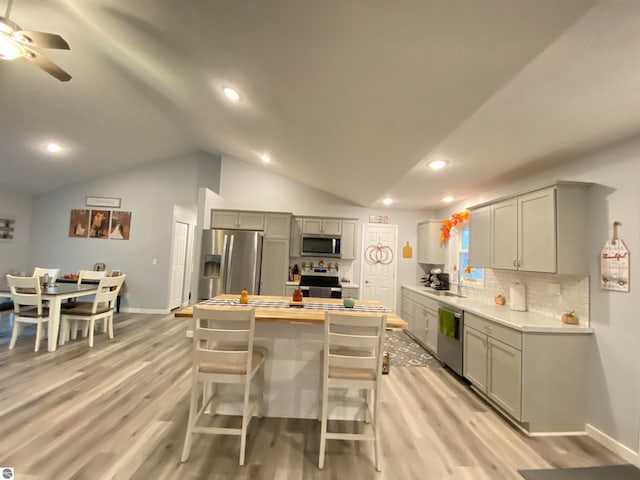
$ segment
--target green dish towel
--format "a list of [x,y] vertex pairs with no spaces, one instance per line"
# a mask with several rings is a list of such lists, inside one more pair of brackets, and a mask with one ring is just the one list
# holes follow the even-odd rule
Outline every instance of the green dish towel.
[[452,338],[456,338],[456,322],[455,313],[451,311],[444,309],[440,308],[438,313],[439,315],[439,329],[442,334],[448,337]]

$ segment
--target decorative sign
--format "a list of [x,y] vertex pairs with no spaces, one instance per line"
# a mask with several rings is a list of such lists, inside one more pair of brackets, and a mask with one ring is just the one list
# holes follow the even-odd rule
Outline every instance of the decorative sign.
[[0,241],[12,241],[14,238],[15,223],[15,219],[11,218],[4,217],[0,217]]
[[116,208],[120,208],[121,204],[121,198],[102,197],[86,196],[86,206],[105,207]]
[[389,224],[390,222],[390,217],[388,216],[378,216],[373,215],[369,216],[369,223]]
[[622,240],[617,237],[617,227],[622,225],[620,222],[614,222],[613,228],[614,230],[613,237],[605,243],[601,253],[601,285],[603,289],[625,292],[629,292],[629,252]]
[[392,263],[394,258],[394,254],[392,249],[388,246],[384,246],[380,244],[375,245],[371,245],[365,249],[364,256],[366,261],[370,264],[381,264],[386,265]]

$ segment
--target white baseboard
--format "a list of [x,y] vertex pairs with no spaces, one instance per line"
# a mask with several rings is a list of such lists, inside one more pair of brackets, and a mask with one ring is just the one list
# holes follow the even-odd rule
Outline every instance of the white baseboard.
[[598,429],[587,423],[586,428],[587,434],[593,439],[604,446],[611,450],[630,463],[640,467],[640,457],[639,453],[632,450]]
[[123,308],[122,307],[121,312],[128,313],[134,313],[155,314],[169,314],[171,310],[165,309],[154,309],[136,308],[126,307],[128,308]]

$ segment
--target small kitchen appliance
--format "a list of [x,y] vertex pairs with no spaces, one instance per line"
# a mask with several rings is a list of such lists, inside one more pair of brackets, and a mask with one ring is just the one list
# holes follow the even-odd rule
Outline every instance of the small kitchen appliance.
[[429,283],[427,285],[436,290],[449,290],[449,274],[445,273],[431,273]]

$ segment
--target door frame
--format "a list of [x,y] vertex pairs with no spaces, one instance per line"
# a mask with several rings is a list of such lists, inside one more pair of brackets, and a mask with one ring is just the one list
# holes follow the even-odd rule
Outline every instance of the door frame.
[[364,223],[362,226],[361,245],[360,272],[360,280],[362,284],[360,291],[360,297],[364,299],[365,285],[365,275],[364,271],[365,267],[365,234],[367,227],[393,227],[395,240],[394,251],[394,258],[393,285],[392,289],[393,293],[393,305],[388,307],[394,311],[398,311],[397,305],[398,299],[397,285],[398,279],[398,234],[399,230],[398,225],[392,224]]

